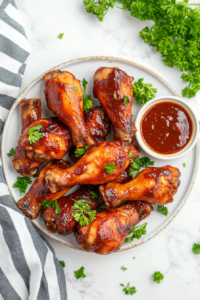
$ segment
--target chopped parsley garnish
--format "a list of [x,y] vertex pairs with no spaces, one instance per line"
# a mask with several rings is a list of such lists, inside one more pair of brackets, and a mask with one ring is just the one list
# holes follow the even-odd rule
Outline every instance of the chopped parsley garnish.
[[32,128],[28,129],[29,133],[29,135],[28,140],[30,141],[30,145],[31,144],[36,142],[43,137],[43,134],[37,131],[43,128],[43,126],[41,125],[37,125],[39,126],[33,126]]
[[59,206],[57,202],[57,200],[53,201],[49,200],[45,201],[42,202],[43,210],[44,210],[51,207],[52,206],[53,208],[57,208],[55,210],[55,214],[59,214],[61,211]]
[[13,147],[8,154],[7,152],[7,156],[10,157],[15,155],[15,149]]
[[83,96],[83,108],[84,112],[86,112],[87,114],[88,111],[92,106],[91,96],[89,95],[87,95],[86,90],[88,82],[87,82],[85,78],[84,77],[82,83],[84,91]]
[[74,153],[75,153],[75,157],[82,157],[86,152],[89,148],[89,146],[84,146],[86,147],[77,148]]
[[170,182],[174,184],[174,180],[173,180]]
[[125,104],[130,103],[129,99],[126,95],[124,98],[124,100],[123,104]]
[[99,195],[96,193],[92,191],[89,192],[92,200],[97,201],[98,201],[98,199]]
[[64,268],[66,266],[64,261],[59,261],[62,267]]
[[199,244],[195,243],[193,246],[192,251],[193,249],[194,254],[200,254],[200,244],[198,243]]
[[114,99],[118,99],[117,98],[116,94],[113,94]]
[[186,163],[183,163],[183,166],[186,167]]
[[152,84],[147,84],[143,83],[144,78],[140,78],[137,82],[134,82],[132,86],[133,86],[133,96],[138,104],[144,104],[155,97],[156,92],[157,94],[157,89],[155,88],[153,88]]
[[121,268],[123,271],[127,270],[127,267],[126,269],[123,265]]
[[31,178],[27,177],[17,177],[17,180],[13,185],[14,188],[18,188],[20,193],[20,195],[25,194],[28,184],[31,184],[32,182]]
[[76,91],[77,89],[77,87],[72,87],[72,89]]
[[76,278],[77,279],[78,279],[82,277],[83,278],[87,277],[86,276],[84,273],[84,267],[81,267],[79,270],[75,271],[74,270],[74,274]]
[[[85,226],[89,224],[96,218],[96,210],[91,211],[91,209],[89,205],[86,201],[85,199],[78,199],[80,200],[70,199],[74,201],[74,205],[72,207],[73,210],[76,210],[72,213],[72,217],[82,226]],[[84,214],[85,212],[87,215],[87,216]]]
[[153,274],[154,280],[155,282],[160,283],[160,281],[164,279],[164,277],[162,273],[160,272],[156,272]]
[[134,238],[141,239],[139,238],[143,237],[141,236],[146,234],[146,229],[147,223],[144,223],[144,224],[134,227],[130,227],[130,231],[129,233],[130,237],[129,235],[125,240],[125,243],[129,243],[133,241]]
[[145,214],[140,218],[142,219],[147,215]]
[[136,257],[133,257],[134,260]]
[[129,282],[125,288],[124,285],[125,284],[119,284],[124,287],[123,291],[124,291],[126,295],[130,295],[128,294],[132,295],[136,293],[137,291],[135,287],[130,287],[130,283]]
[[[149,166],[154,165],[154,162],[149,159],[151,158],[145,157],[141,157],[143,158],[138,158],[134,160],[132,164],[130,169],[129,170],[129,174],[132,178],[133,180],[136,177],[139,172],[142,166],[142,168],[147,168]],[[131,156],[130,152],[129,152],[130,158]]]
[[158,211],[163,214],[167,217],[168,213],[169,213],[168,208],[164,206],[158,205]]
[[106,169],[106,173],[110,174],[114,174],[115,173],[114,170],[116,167],[114,163],[108,163],[104,168]]
[[60,33],[57,37],[60,39],[62,39],[64,35],[64,33]]

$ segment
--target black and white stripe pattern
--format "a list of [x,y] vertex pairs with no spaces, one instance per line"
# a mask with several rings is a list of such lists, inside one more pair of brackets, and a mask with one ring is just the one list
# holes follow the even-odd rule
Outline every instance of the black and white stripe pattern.
[[[1,158],[0,159],[0,299],[13,300],[67,300],[65,277],[63,269],[58,261],[52,248],[37,232],[29,219],[24,216],[17,208],[9,193],[3,174]],[[25,63],[30,51],[30,47],[23,27],[22,20],[15,4],[14,0],[0,0],[0,137],[3,130],[4,123],[6,119],[8,112],[19,93],[26,65]]]

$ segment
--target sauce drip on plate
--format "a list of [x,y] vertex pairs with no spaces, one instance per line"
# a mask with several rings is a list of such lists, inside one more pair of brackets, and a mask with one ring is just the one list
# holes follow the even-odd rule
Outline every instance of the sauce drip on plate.
[[191,138],[193,129],[193,124],[190,116],[183,106],[173,102],[164,101],[153,106],[143,115],[140,125],[141,129],[141,134],[144,141],[147,146],[152,150],[158,153],[163,154],[170,154],[178,152],[184,148],[187,145]]

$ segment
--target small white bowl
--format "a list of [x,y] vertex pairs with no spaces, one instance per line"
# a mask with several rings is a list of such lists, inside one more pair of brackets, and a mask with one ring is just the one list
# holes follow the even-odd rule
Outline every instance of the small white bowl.
[[[138,130],[136,133],[136,137],[137,141],[142,149],[149,155],[156,158],[164,160],[168,160],[175,159],[179,158],[189,152],[195,145],[198,139],[199,129],[199,124],[196,116],[194,112],[190,106],[184,100],[174,96],[166,96],[164,97],[157,97],[149,101],[144,105],[142,107],[138,113],[135,122],[136,127]],[[165,101],[179,104],[180,105],[186,109],[191,118],[193,125],[193,131],[192,136],[189,142],[183,149],[178,152],[170,154],[160,154],[155,152],[148,147],[143,140],[143,139],[141,135],[141,128],[140,123],[144,114],[153,106],[158,103],[162,102]]]

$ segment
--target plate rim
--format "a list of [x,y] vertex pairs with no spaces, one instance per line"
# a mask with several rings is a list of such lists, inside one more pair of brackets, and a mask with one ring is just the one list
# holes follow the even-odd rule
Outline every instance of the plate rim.
[[[168,87],[177,97],[182,98],[171,85],[167,82],[159,75],[153,71],[146,67],[135,62],[125,59],[117,57],[109,56],[91,56],[87,57],[83,57],[67,61],[58,65],[43,73],[31,82],[20,94],[13,103],[6,118],[2,134],[1,147],[2,168],[8,189],[13,200],[16,204],[15,198],[9,186],[4,166],[3,153],[3,148],[5,137],[5,128],[7,127],[7,123],[10,115],[14,110],[18,103],[22,98],[24,94],[25,94],[36,84],[43,78],[46,73],[56,69],[63,68],[67,66],[79,63],[86,61],[101,60],[113,60],[122,62],[139,68],[144,70],[154,76]],[[183,199],[175,211],[169,219],[165,221],[163,225],[148,237],[142,239],[135,243],[124,248],[118,250],[117,252],[121,252],[133,248],[142,244],[148,241],[157,235],[171,223],[180,211],[186,202],[192,190],[196,177],[198,169],[199,164],[200,150],[200,142],[198,138],[198,142],[195,146],[196,149],[195,166],[193,174],[188,185],[187,191]],[[35,219],[30,221],[41,231],[46,235],[51,238],[60,243],[71,248],[81,251],[86,252],[84,249],[72,245],[67,242],[61,240],[49,232],[46,232],[40,225],[35,223]]]

